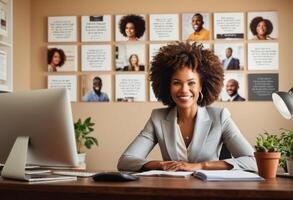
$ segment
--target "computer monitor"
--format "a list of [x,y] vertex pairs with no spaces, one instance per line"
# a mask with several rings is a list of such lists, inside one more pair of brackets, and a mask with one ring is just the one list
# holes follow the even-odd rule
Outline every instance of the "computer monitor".
[[[6,163],[9,153],[15,165],[23,159],[25,159],[26,164],[45,166],[55,166],[70,167],[77,166],[77,155],[74,130],[69,93],[66,89],[45,89],[41,90],[35,90],[24,92],[20,92],[0,94],[0,163]],[[22,136],[29,137],[29,144],[27,145],[27,159],[22,157],[26,157],[26,152],[22,141],[22,145],[14,141],[24,138]],[[13,146],[14,155],[12,156],[13,152],[10,154]]]

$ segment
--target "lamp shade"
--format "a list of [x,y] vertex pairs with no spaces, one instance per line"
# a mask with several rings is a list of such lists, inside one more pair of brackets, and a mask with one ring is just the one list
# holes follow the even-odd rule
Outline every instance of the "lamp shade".
[[291,119],[293,112],[293,87],[288,91],[290,92],[285,92],[281,91],[275,92],[272,94],[272,97],[274,104],[279,112],[281,113],[283,117],[287,119]]

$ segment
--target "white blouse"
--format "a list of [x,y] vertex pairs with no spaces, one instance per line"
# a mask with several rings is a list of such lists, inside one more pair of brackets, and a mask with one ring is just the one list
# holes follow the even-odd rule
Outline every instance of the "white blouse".
[[176,127],[178,131],[177,130],[176,139],[176,147],[179,160],[182,161],[189,162],[190,160],[190,156],[191,150],[190,146],[191,142],[190,142],[188,147],[186,149],[185,141],[184,143],[184,138],[182,136],[180,128],[178,124],[176,124]]

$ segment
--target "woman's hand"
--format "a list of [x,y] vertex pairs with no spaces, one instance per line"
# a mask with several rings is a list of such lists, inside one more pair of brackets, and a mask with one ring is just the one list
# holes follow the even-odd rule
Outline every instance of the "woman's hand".
[[200,169],[204,168],[203,167],[201,163],[190,163],[182,161],[162,161],[160,163],[162,170],[167,171],[194,171]]

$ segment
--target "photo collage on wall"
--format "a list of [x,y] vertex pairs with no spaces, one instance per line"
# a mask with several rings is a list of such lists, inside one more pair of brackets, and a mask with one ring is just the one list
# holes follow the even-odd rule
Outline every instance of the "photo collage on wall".
[[[224,12],[216,13],[200,12],[173,14],[175,13],[157,14],[136,14],[114,15],[80,16],[48,16],[47,67],[43,69],[48,72],[48,88],[64,87],[70,90],[72,102],[143,102],[148,101],[153,102],[157,101],[148,78],[150,63],[161,47],[175,41],[196,42],[203,45],[203,49],[212,49],[222,62],[225,74],[224,86],[218,101],[264,101],[271,100],[271,92],[278,89],[279,51],[278,36],[278,12]],[[81,25],[77,24],[80,17]],[[76,30],[81,30],[79,34]]]

